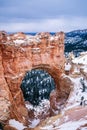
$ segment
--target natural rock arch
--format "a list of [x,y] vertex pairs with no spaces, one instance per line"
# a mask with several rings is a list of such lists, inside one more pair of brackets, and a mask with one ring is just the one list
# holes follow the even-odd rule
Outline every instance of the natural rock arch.
[[11,102],[10,113],[10,118],[14,118],[24,123],[26,122],[26,119],[28,115],[27,110],[25,107],[24,100],[22,92],[20,88],[21,83],[27,71],[34,69],[41,69],[45,70],[53,77],[56,84],[56,91],[58,95],[59,99],[62,95],[63,94],[64,96],[64,89],[62,92],[62,87],[60,82],[61,80],[61,76],[64,71],[64,65],[65,61],[64,52],[64,34],[65,33],[62,32],[58,33],[53,36],[48,33],[43,33],[35,35],[37,36],[29,37],[22,33],[19,33],[11,35],[4,35],[5,38],[1,37],[0,42],[0,49],[1,71],[2,69],[1,73],[2,77],[0,78],[2,81],[3,87],[6,92],[9,93],[9,101]]

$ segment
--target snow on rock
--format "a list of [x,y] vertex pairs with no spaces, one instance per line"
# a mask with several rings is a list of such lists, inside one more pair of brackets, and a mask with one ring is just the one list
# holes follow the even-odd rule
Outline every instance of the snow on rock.
[[87,54],[85,52],[85,55],[82,55],[78,57],[73,59],[72,62],[78,64],[82,64],[87,65]]
[[18,130],[24,130],[22,129],[26,128],[23,124],[19,122],[14,119],[10,119],[9,121],[9,125],[16,128]]
[[34,108],[35,112],[35,115],[38,116],[38,115],[43,113],[46,114],[48,113],[46,112],[48,112],[50,107],[50,103],[49,100],[45,99],[43,100],[42,101],[39,106],[38,106]]
[[84,67],[84,72],[86,72],[87,74],[87,66]]
[[42,101],[38,106],[34,106],[34,108],[32,104],[25,104],[29,111],[30,109],[34,111],[34,113],[35,117],[39,117],[37,116],[43,114],[41,113],[48,114],[45,112],[49,111],[50,107],[50,103],[49,100],[46,99],[42,100]]
[[29,42],[37,42],[35,43],[41,42],[40,38],[38,36],[26,35],[26,40]]
[[[82,125],[87,123],[87,120],[84,120],[82,119],[78,121],[70,121],[63,124],[58,127],[56,127],[60,130],[76,130]],[[86,128],[87,130],[87,127]]]
[[29,124],[29,128],[34,128],[40,123],[40,119],[36,119],[32,120],[30,126]]
[[41,130],[54,130],[53,125],[47,125],[49,126],[42,127]]
[[87,65],[85,65],[81,67],[81,71],[82,69],[86,74],[87,72]]
[[[78,130],[76,129],[81,130],[83,129],[80,128],[86,128],[84,130],[87,129],[87,107],[81,107],[79,108],[80,107],[76,108],[74,110],[74,108],[65,112],[64,115],[57,116],[57,118],[55,117],[52,119],[51,117],[51,122],[49,123],[45,123],[44,125],[40,126],[38,130]],[[36,128],[35,130],[37,130]]]
[[33,117],[30,119],[29,120],[30,123],[29,128],[33,128],[37,126],[41,121],[42,120],[48,116],[49,114],[50,107],[50,103],[49,100],[45,99],[43,100],[42,101],[38,106],[34,106],[31,104],[25,103],[27,104],[25,104],[27,108],[30,112],[30,114],[33,110],[34,117]]
[[21,44],[25,43],[25,41],[20,39],[17,39],[13,41],[15,44]]
[[71,64],[69,63],[66,64],[65,62],[65,71],[69,71],[71,68]]
[[[79,121],[69,121],[69,122],[64,123],[62,125],[58,126],[58,123],[57,126],[54,127],[53,125],[48,125],[49,126],[41,127],[40,130],[77,130],[82,125],[87,123],[87,120],[83,120],[83,119],[80,120]],[[87,130],[87,127],[85,127],[85,129],[83,129],[83,130]],[[81,130],[82,130],[82,129]]]
[[54,39],[54,36],[52,36],[48,39],[51,41],[55,40]]
[[83,106],[87,105],[86,103],[87,101],[87,89],[85,83],[87,83],[87,81],[85,80],[81,77],[79,78],[71,78],[72,82],[74,83],[74,87],[73,87],[68,100],[67,102],[68,102],[66,107],[64,108],[67,109],[72,109],[70,108],[74,107],[82,105],[85,105]]
[[85,52],[81,52],[80,55],[85,55],[86,54],[87,56],[87,51]]

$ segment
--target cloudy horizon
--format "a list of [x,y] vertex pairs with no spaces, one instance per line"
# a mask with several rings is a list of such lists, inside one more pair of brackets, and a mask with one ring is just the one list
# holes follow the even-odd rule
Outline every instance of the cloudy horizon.
[[86,7],[87,3],[87,0],[82,0],[84,1],[78,0],[72,0],[74,1],[68,0],[36,0],[38,1],[32,0],[25,0],[27,1],[21,0],[17,1],[17,0],[14,1],[10,0],[0,0],[0,30],[4,30],[8,32],[16,32],[20,31],[25,32],[40,32],[44,31],[49,32],[56,32],[61,31],[68,32],[74,30],[83,29],[87,29],[87,11]]

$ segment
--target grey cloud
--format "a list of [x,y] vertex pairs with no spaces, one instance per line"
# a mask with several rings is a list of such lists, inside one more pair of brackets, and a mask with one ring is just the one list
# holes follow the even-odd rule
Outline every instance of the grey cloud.
[[33,19],[33,20],[38,19],[55,18],[57,18],[63,15],[64,16],[70,15],[75,16],[73,15],[80,16],[87,16],[86,10],[87,0],[72,0],[74,1],[70,0],[13,0],[15,1],[11,0],[1,0],[0,9],[0,16],[4,17],[5,18],[10,20],[15,18],[20,19],[24,19],[22,18],[30,20]]
[[[48,30],[58,30],[55,28],[59,28],[62,29],[62,26],[66,30],[70,28],[72,29],[72,28],[86,27],[86,22],[84,26],[84,22],[87,21],[87,0],[0,0],[0,28],[3,29],[7,28],[7,30],[12,29],[16,31],[18,27],[18,31],[23,29],[24,31],[28,29],[27,27],[28,25],[30,29],[31,27],[30,31],[42,30],[44,30],[46,25]],[[20,23],[22,23],[22,27],[19,28]],[[55,21],[56,18],[56,23]],[[73,24],[68,24],[71,23]],[[79,19],[80,17],[80,21]],[[49,19],[49,23],[48,21]],[[76,18],[78,19],[75,19]],[[83,19],[85,20],[82,20]],[[32,29],[33,27],[33,30]]]

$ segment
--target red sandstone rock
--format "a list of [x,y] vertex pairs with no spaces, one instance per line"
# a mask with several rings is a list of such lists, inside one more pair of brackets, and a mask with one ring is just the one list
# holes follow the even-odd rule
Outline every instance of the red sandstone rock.
[[59,114],[64,107],[64,105],[65,105],[68,98],[71,90],[71,86],[73,85],[71,80],[67,77],[61,76],[59,83],[59,87],[58,85],[56,89],[58,89],[53,91],[52,91],[50,95],[50,107],[51,115],[54,115]]
[[4,128],[4,130],[17,130],[17,129],[9,125],[6,125]]
[[23,40],[27,37],[26,36],[23,32],[19,32],[17,33],[12,35],[11,38],[12,40],[16,40],[19,39]]
[[[3,43],[3,37],[1,37],[0,50],[0,89],[5,89],[2,91],[6,91],[3,96],[6,96],[11,103],[10,112],[10,117],[8,118],[14,118],[17,120],[18,120],[23,123],[26,123],[26,119],[28,118],[28,112],[25,106],[23,95],[21,90],[20,87],[22,80],[27,71],[28,71],[35,68],[38,69],[38,68],[46,70],[54,79],[55,83],[56,83],[58,96],[57,98],[59,98],[62,96],[61,94],[62,93],[65,94],[64,97],[70,92],[68,90],[67,94],[65,90],[67,87],[65,89],[63,84],[63,93],[62,91],[62,87],[60,84],[59,81],[64,70],[64,64],[65,60],[64,53],[64,33],[60,33],[55,36],[52,37],[49,33],[42,33],[38,35],[31,37],[29,37],[22,33],[18,33],[11,36],[9,34],[9,38],[12,40],[8,40],[6,43],[6,34],[5,37],[5,43]],[[50,38],[54,40],[52,42],[50,39]],[[60,89],[60,85],[61,87],[61,89]],[[61,90],[61,92],[60,94],[60,90]],[[54,102],[54,100],[51,101]]]

